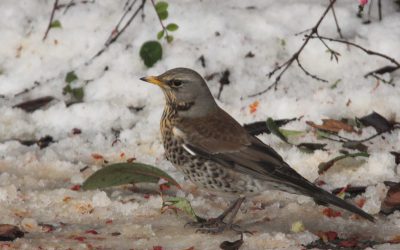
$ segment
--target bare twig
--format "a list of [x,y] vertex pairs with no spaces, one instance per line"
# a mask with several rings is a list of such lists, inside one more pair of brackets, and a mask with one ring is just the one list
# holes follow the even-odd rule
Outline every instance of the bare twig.
[[265,89],[261,91],[254,94],[247,96],[249,97],[253,97],[261,95],[265,93],[271,89],[274,88],[276,89],[281,77],[291,65],[293,62],[298,60],[300,54],[309,41],[310,39],[313,35],[318,33],[318,29],[322,21],[333,6],[336,1],[337,0],[330,0],[330,3],[318,21],[311,29],[310,33],[306,37],[302,45],[297,52],[295,52],[292,56],[292,57],[282,64],[277,66],[277,67],[268,74],[269,79],[270,78],[278,71],[282,69],[282,70],[275,79],[275,81],[269,86]]
[[71,7],[76,5],[79,4],[84,4],[93,3],[96,1],[94,0],[84,0],[77,2],[74,1],[76,0],[71,0],[66,4],[60,4],[59,5],[58,0],[55,0],[52,10],[50,18],[49,23],[45,32],[44,36],[42,40],[44,41],[47,37],[53,23],[54,18],[55,14],[56,11],[61,9],[64,8],[65,8],[63,14],[67,14],[66,13]]
[[297,64],[304,73],[308,76],[316,80],[323,82],[328,82],[328,81],[317,76],[312,74],[304,68],[302,64],[301,64],[299,59],[297,58],[296,60]]
[[123,25],[121,29],[119,27],[127,15],[127,13],[131,11],[133,6],[137,1],[138,0],[134,0],[129,7],[124,13],[123,15],[117,24],[112,31],[110,35],[106,41],[104,47],[100,50],[90,59],[88,63],[94,59],[95,58],[101,55],[104,51],[108,49],[109,46],[117,40],[120,36],[127,28],[135,18],[138,14],[144,7],[146,0],[141,0],[141,4],[138,7],[130,17],[127,22]]
[[342,39],[344,38],[341,32],[341,29],[339,25],[337,17],[335,11],[335,10],[333,5],[331,9],[334,19],[337,30],[338,33],[340,38]]
[[381,0],[378,0],[378,9],[379,21],[383,20],[382,19],[382,11]]
[[318,34],[316,35],[307,35],[308,38],[324,40],[345,44],[355,47],[365,52],[366,54],[371,55],[378,56],[384,58],[389,61],[396,65],[396,66],[400,67],[400,63],[395,60],[395,59],[384,54],[367,49],[355,43],[344,40],[337,39],[328,37],[320,36]]
[[388,81],[374,73],[370,73],[372,74],[367,75],[372,77],[379,81],[384,82],[382,83],[388,84],[392,86],[395,86],[394,82],[393,84],[393,79],[391,79]]
[[58,0],[55,0],[53,6],[49,22],[46,30],[42,40],[43,42],[46,39],[51,28],[51,27],[54,17],[55,12],[58,6]]
[[65,8],[63,14],[66,14],[69,9],[74,6],[78,4],[82,4],[95,3],[95,0],[84,0],[77,2],[74,1],[76,0],[69,0],[71,1],[67,4],[59,4],[57,7],[57,9]]

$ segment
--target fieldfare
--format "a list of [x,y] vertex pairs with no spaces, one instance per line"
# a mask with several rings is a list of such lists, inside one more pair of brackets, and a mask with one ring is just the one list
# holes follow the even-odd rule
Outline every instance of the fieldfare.
[[165,96],[166,102],[160,125],[161,134],[166,158],[190,180],[199,186],[215,193],[224,194],[237,198],[226,211],[216,218],[193,223],[200,231],[216,233],[224,230],[237,228],[233,223],[234,218],[245,198],[272,189],[312,197],[318,204],[325,205],[331,204],[359,215],[373,222],[373,217],[359,208],[318,187],[303,177],[288,165],[275,150],[247,132],[239,123],[217,105],[204,79],[196,72],[187,68],[174,68],[158,76],[143,77],[141,80],[157,85],[161,88]]

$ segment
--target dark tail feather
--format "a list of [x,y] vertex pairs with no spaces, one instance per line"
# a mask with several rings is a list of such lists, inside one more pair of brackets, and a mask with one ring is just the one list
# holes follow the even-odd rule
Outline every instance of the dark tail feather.
[[316,200],[317,203],[326,203],[331,204],[361,216],[362,217],[372,222],[375,222],[375,218],[361,209],[354,205],[322,189],[310,195],[312,197]]

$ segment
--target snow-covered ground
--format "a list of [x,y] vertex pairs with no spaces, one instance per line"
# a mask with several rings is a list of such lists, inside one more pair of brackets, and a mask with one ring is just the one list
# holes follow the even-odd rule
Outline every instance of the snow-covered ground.
[[[0,0],[0,224],[14,224],[26,232],[24,237],[0,246],[5,249],[151,249],[155,246],[171,249],[217,249],[221,241],[235,241],[240,237],[229,231],[220,235],[198,234],[184,225],[190,219],[182,214],[160,213],[161,199],[153,186],[142,189],[117,188],[93,191],[71,191],[74,185],[80,184],[105,162],[122,162],[134,156],[138,161],[154,165],[168,172],[181,183],[185,192],[178,190],[178,195],[188,198],[197,212],[204,216],[217,216],[227,205],[228,201],[195,188],[164,158],[158,126],[165,100],[160,90],[138,80],[143,76],[161,73],[173,67],[190,67],[205,76],[228,69],[230,84],[224,88],[218,103],[241,123],[304,116],[301,120],[290,123],[284,128],[309,131],[306,136],[295,138],[294,142],[328,142],[327,150],[307,154],[292,146],[285,144],[273,135],[261,135],[261,139],[274,147],[292,167],[313,182],[318,176],[318,164],[339,155],[340,143],[317,139],[305,121],[319,122],[325,118],[361,117],[375,111],[388,118],[400,121],[400,89],[398,73],[392,75],[394,86],[363,77],[365,73],[390,63],[385,60],[342,45],[330,43],[341,55],[338,63],[331,61],[325,47],[318,41],[311,41],[301,55],[301,61],[308,70],[330,82],[325,83],[309,78],[294,64],[283,76],[277,90],[252,98],[246,97],[273,83],[266,76],[277,63],[286,61],[301,45],[302,38],[293,34],[312,27],[326,8],[328,1],[315,0],[253,1],[169,0],[169,22],[176,22],[180,27],[174,34],[175,39],[170,45],[163,41],[164,58],[148,70],[139,57],[139,48],[143,42],[154,39],[161,27],[150,2],[146,3],[144,19],[136,18],[123,35],[100,56],[86,64],[100,49],[122,15],[126,0],[104,1],[73,6],[65,14],[63,8],[55,13],[55,19],[60,21],[62,28],[51,29],[46,40],[42,41],[50,16],[53,0]],[[375,224],[355,219],[346,213],[342,217],[330,218],[323,215],[322,208],[307,198],[278,192],[268,192],[246,202],[238,216],[238,223],[255,233],[244,236],[243,249],[296,249],[319,238],[314,234],[319,231],[335,231],[343,238],[373,239],[379,242],[387,241],[400,234],[400,212],[385,217],[377,215],[386,191],[383,181],[399,181],[398,168],[390,151],[400,151],[400,132],[396,131],[368,142],[370,157],[364,161],[357,161],[358,167],[335,166],[319,178],[327,183],[326,187],[332,189],[350,184],[367,186],[365,210],[379,217]],[[383,21],[377,22],[375,0],[371,24],[365,25],[356,16],[358,1],[338,1],[335,8],[344,37],[365,47],[399,59],[400,17],[397,4],[383,0]],[[67,106],[68,95],[62,95],[66,74],[74,70],[79,79],[74,84],[84,87],[84,102]],[[56,97],[45,107],[30,114],[12,107],[16,104],[43,96]],[[322,36],[338,37],[333,17],[329,12],[319,30]],[[33,140],[51,135],[56,142],[41,150],[37,145],[24,146],[17,140]],[[291,225],[299,220],[305,225],[305,232],[291,233]],[[213,93],[217,96],[219,75],[207,82]],[[366,128],[358,138],[364,138],[374,133],[373,128]],[[399,249],[396,245],[381,244],[375,249]],[[249,104],[259,101],[257,110],[250,113]],[[200,56],[205,57],[205,67],[201,66]],[[335,89],[330,86],[340,79]],[[251,51],[255,57],[245,57]],[[143,107],[139,112],[131,107]]]

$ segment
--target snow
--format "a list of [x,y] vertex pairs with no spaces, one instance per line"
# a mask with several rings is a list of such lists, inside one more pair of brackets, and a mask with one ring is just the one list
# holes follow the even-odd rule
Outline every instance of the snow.
[[[154,245],[167,249],[217,249],[221,241],[235,241],[240,237],[231,232],[213,236],[195,233],[193,229],[184,226],[190,219],[184,215],[170,212],[160,213],[162,199],[151,185],[133,190],[123,187],[91,191],[72,191],[71,187],[80,184],[103,164],[103,160],[93,159],[92,154],[100,154],[109,162],[120,162],[134,157],[140,162],[154,165],[170,173],[184,187],[176,196],[186,197],[201,216],[217,216],[228,204],[228,200],[208,194],[192,185],[164,158],[158,125],[165,99],[160,90],[139,80],[143,76],[162,73],[166,70],[177,66],[193,68],[204,76],[229,69],[231,83],[225,87],[218,103],[241,123],[304,116],[301,120],[289,123],[284,128],[309,131],[306,136],[290,139],[294,142],[326,142],[328,150],[305,154],[295,147],[285,144],[273,135],[260,135],[261,139],[274,147],[291,166],[311,181],[318,179],[325,181],[328,189],[351,185],[368,185],[366,193],[356,198],[366,198],[365,209],[379,218],[376,224],[354,219],[347,213],[338,218],[327,218],[322,213],[322,208],[308,198],[279,192],[268,191],[245,202],[236,221],[243,226],[256,232],[252,235],[245,235],[243,249],[296,249],[317,239],[315,232],[332,230],[344,237],[357,237],[361,239],[389,240],[400,233],[400,212],[385,217],[378,215],[380,202],[384,199],[386,191],[383,181],[400,181],[397,168],[390,151],[400,151],[400,131],[373,139],[369,147],[370,158],[343,160],[322,176],[318,176],[318,164],[339,155],[340,145],[334,142],[317,140],[305,121],[319,122],[325,118],[361,117],[375,111],[389,119],[400,121],[400,101],[399,72],[392,73],[394,86],[363,77],[367,72],[391,64],[385,60],[339,44],[327,43],[341,54],[338,63],[331,61],[325,47],[318,41],[310,41],[300,58],[305,68],[330,82],[325,83],[309,78],[294,64],[283,76],[277,90],[251,99],[247,96],[263,89],[273,82],[266,77],[276,64],[286,61],[302,44],[302,37],[294,34],[313,26],[326,8],[328,1],[307,0],[197,1],[169,0],[169,21],[180,25],[171,44],[163,42],[164,58],[148,70],[139,57],[140,44],[154,38],[160,27],[150,3],[146,3],[144,20],[138,16],[124,34],[100,56],[90,61],[103,44],[122,15],[125,0],[101,1],[73,6],[64,14],[62,10],[56,12],[55,20],[60,20],[62,29],[51,29],[46,40],[42,41],[48,23],[53,1],[2,0],[0,6],[0,222],[17,225],[26,232],[25,236],[10,243],[16,249],[87,249],[91,246],[101,249],[152,249]],[[372,22],[365,26],[356,15],[358,1],[338,1],[335,10],[344,36],[351,41],[399,60],[400,17],[397,6],[391,1],[383,1],[383,21],[377,21],[376,5],[372,11]],[[66,74],[74,70],[80,80],[73,84],[84,87],[84,102],[67,106],[68,97],[62,94]],[[29,114],[12,106],[19,103],[48,95],[56,98],[44,108]],[[51,135],[56,142],[41,150],[37,145],[25,146],[16,141],[38,139],[46,135]],[[319,29],[322,36],[337,37],[333,16],[329,13]],[[366,128],[361,135],[346,133],[341,135],[357,139],[375,134],[373,128]],[[301,220],[306,231],[299,233],[291,233],[291,224]],[[218,76],[207,82],[215,97],[219,88]],[[260,102],[257,111],[250,114],[248,106],[256,100]],[[398,249],[396,245],[382,244],[375,249]],[[51,225],[54,230],[46,233],[43,224]],[[207,66],[202,68],[199,58],[203,55]],[[145,107],[140,111],[133,111],[128,107]],[[96,230],[97,235],[89,234],[86,230]],[[340,79],[335,89],[330,86]],[[251,50],[253,58],[245,57]],[[83,133],[73,134],[75,128]],[[113,131],[120,131],[118,138]]]

